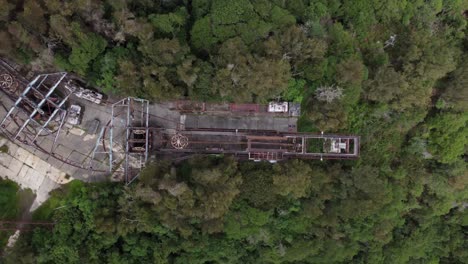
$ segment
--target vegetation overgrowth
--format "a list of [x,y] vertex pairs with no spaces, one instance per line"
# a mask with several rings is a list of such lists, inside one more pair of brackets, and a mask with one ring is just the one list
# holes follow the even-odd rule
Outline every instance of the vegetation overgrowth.
[[[14,182],[10,180],[0,178],[0,221],[14,221],[22,218],[22,215],[25,210],[29,210],[29,207],[34,197],[33,193],[28,189],[22,189]],[[3,230],[3,228],[9,227],[13,226],[10,224],[4,225],[0,223],[0,251],[7,245],[8,239],[14,232],[13,230]]]
[[35,218],[56,220],[54,231],[40,230],[25,235],[2,261],[9,263],[467,263],[467,226],[468,173],[466,168],[468,107],[467,2],[462,0],[401,1],[343,0],[252,0],[96,1],[26,0],[20,3],[9,0],[0,0],[0,53],[39,71],[59,68],[79,74],[107,93],[124,96],[129,95],[156,100],[187,98],[195,100],[263,103],[278,97],[302,102],[301,130],[354,133],[361,136],[361,158],[355,161],[292,161],[274,165],[237,162],[229,158],[194,158],[176,167],[163,163],[149,165],[138,182],[128,187],[110,183],[90,184],[75,182],[55,195],[37,214]]

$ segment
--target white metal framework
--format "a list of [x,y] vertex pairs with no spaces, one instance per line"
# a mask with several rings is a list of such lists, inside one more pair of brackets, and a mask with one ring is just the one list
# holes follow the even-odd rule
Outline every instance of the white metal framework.
[[20,141],[24,144],[35,144],[39,137],[51,135],[55,133],[54,143],[50,151],[53,152],[57,138],[62,128],[67,112],[65,109],[65,104],[73,91],[68,89],[57,90],[68,73],[63,72],[58,73],[46,74],[38,75],[33,81],[28,84],[26,88],[16,100],[0,124],[1,131],[11,139]]
[[111,118],[107,126],[101,130],[91,157],[89,168],[93,169],[93,164],[107,160],[109,172],[113,174],[117,177],[122,176],[127,184],[131,183],[139,174],[146,164],[151,146],[151,132],[149,128],[149,101],[143,99],[128,97],[113,104],[111,110]]

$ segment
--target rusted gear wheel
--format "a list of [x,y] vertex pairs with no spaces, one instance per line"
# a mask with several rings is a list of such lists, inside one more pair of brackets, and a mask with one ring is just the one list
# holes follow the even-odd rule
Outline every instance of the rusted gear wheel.
[[5,89],[9,89],[13,84],[13,77],[9,74],[1,74],[0,77],[0,87]]
[[188,145],[189,141],[187,137],[181,134],[175,134],[171,139],[171,144],[173,148],[178,149],[183,149]]

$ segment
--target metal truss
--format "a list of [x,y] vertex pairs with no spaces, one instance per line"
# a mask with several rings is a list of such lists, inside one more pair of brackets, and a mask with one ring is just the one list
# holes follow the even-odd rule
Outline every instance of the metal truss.
[[108,165],[108,171],[116,176],[122,174],[124,181],[128,184],[135,180],[148,161],[149,153],[151,146],[151,130],[149,126],[149,101],[143,99],[128,97],[113,104],[111,110],[111,118],[107,126],[102,129],[99,135],[94,149],[92,153],[89,168],[92,169],[97,162],[102,162],[107,159]]
[[45,74],[39,75],[32,81],[28,84],[26,88],[16,100],[0,124],[1,129],[9,138],[22,142],[23,144],[30,145],[36,144],[39,137],[46,136],[56,133],[51,151],[53,152],[54,147],[65,120],[67,112],[65,109],[65,104],[73,91],[66,88],[59,91],[58,88],[68,73],[64,72],[59,73]]
[[[6,74],[12,76],[15,84],[22,88],[22,91],[16,89],[14,93],[4,87],[0,87],[7,94],[9,106],[5,106],[3,101],[1,105],[7,113],[0,123],[0,132],[12,141],[17,141],[22,144],[24,148],[44,154],[57,160],[73,167],[85,170],[89,168],[80,162],[62,155],[57,151],[59,138],[67,117],[66,104],[69,98],[76,90],[72,87],[68,87],[64,84],[67,73],[63,72],[37,75],[31,82],[27,82],[23,77],[4,61],[0,58],[0,70]],[[101,169],[92,171],[102,173],[106,171]]]

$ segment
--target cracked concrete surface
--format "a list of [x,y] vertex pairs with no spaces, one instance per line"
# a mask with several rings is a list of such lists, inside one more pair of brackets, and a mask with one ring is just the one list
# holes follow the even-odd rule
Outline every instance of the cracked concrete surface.
[[14,181],[22,188],[29,188],[37,195],[29,211],[33,211],[48,199],[50,191],[72,180],[74,178],[67,176],[66,173],[56,168],[27,150],[4,138],[0,138],[0,146],[7,146],[9,151],[0,153],[0,177]]

